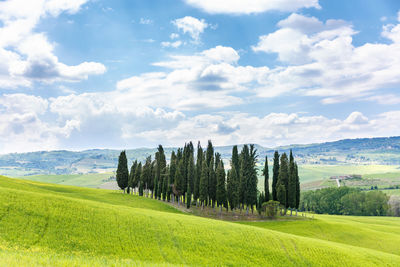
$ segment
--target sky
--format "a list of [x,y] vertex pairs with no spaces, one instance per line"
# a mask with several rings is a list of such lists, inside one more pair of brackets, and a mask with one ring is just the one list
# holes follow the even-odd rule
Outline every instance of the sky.
[[268,147],[331,141],[342,139],[400,135],[400,1],[396,0],[184,0],[5,0],[0,0],[0,153],[66,149],[79,150],[98,148],[126,149],[130,148],[163,146],[181,146],[186,142],[199,140],[205,145],[208,138],[216,145],[255,143]]

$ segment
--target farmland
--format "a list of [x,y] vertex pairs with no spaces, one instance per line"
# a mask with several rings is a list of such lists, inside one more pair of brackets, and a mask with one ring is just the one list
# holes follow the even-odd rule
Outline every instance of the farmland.
[[181,212],[164,202],[137,196],[124,194],[116,191],[57,185],[0,177],[0,261],[8,265],[20,266],[53,265],[57,266],[86,264],[98,266],[107,265],[213,265],[292,266],[297,265],[326,266],[349,265],[354,266],[377,265],[396,266],[400,264],[399,247],[400,219],[387,217],[377,218],[364,217],[316,216],[314,220],[305,220],[282,222],[252,222],[247,225],[204,218]]

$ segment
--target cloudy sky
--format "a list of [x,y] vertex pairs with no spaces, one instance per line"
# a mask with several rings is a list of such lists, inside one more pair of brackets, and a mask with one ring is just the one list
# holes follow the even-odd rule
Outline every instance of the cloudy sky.
[[256,143],[266,146],[319,142],[350,138],[400,135],[400,1],[396,0],[160,0],[7,0],[0,2],[0,153],[61,149],[116,148],[152,147],[160,143],[166,146],[182,145],[185,141],[213,139],[214,144]]

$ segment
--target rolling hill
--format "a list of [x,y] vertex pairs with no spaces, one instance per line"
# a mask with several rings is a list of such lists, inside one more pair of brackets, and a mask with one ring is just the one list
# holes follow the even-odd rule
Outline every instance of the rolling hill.
[[[214,220],[183,213],[163,202],[136,196],[123,194],[117,191],[58,185],[0,177],[0,263],[11,266],[38,266],[43,265],[62,266],[71,265],[106,266],[110,265],[127,266],[157,265],[240,266],[400,266],[398,229],[400,224],[399,218],[382,218],[366,220],[362,222],[365,227],[358,230],[359,242],[348,242],[341,240],[340,229],[348,231],[359,228],[360,222],[355,217],[341,217],[340,221],[336,216],[317,217],[313,220],[304,220],[299,227],[271,222],[271,227],[264,227]],[[382,248],[373,243],[373,234],[388,232],[393,232],[392,236],[384,235],[377,237]],[[323,235],[325,231],[329,233],[327,237]],[[339,230],[334,230],[336,224]]]

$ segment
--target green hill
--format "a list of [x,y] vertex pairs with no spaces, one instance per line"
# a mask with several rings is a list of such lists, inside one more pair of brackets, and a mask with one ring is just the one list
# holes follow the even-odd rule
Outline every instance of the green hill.
[[[115,191],[56,185],[0,177],[0,265],[22,266],[49,265],[55,266],[138,265],[170,265],[281,266],[368,266],[374,265],[400,266],[400,258],[395,251],[385,250],[374,247],[372,242],[367,242],[363,249],[359,243],[332,242],[315,234],[309,235],[294,231],[274,230],[228,222],[208,219],[181,213],[164,202],[131,195],[125,195]],[[399,226],[400,221],[390,218],[382,218],[395,228]],[[303,221],[302,228],[316,228],[312,221]],[[381,229],[381,225],[372,220],[369,224],[372,229]],[[383,236],[389,242],[388,246],[399,247],[393,240]],[[348,223],[358,225],[351,216]],[[371,235],[366,235],[365,240],[373,240]],[[399,238],[393,234],[394,239]]]

